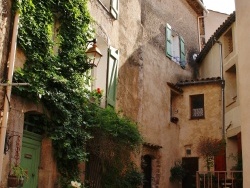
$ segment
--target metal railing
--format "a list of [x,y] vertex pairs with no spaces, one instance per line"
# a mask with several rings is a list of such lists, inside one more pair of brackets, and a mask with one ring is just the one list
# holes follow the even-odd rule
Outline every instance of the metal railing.
[[243,180],[242,171],[197,171],[196,174],[196,188],[243,188]]

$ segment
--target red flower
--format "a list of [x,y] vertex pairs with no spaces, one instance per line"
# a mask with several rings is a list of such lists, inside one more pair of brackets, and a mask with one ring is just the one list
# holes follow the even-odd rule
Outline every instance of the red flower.
[[101,89],[99,88],[97,88],[97,93],[100,94],[101,94]]

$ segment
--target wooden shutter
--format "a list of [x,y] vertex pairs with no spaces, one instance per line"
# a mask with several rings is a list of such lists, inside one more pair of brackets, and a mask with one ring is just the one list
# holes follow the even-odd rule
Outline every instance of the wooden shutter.
[[111,10],[110,11],[112,15],[115,19],[118,19],[119,9],[119,0],[111,0],[111,7],[110,5]]
[[107,95],[107,104],[114,107],[115,106],[116,96],[117,76],[118,78],[118,65],[119,51],[116,49],[110,46],[108,56],[109,54],[108,61],[108,78]]
[[171,26],[168,24],[167,23],[166,30],[166,35],[165,33],[166,37],[166,56],[167,56],[171,58],[172,58],[172,35]]
[[183,38],[181,37],[179,37],[180,45],[180,66],[184,69],[186,65],[186,58],[185,47],[185,43]]

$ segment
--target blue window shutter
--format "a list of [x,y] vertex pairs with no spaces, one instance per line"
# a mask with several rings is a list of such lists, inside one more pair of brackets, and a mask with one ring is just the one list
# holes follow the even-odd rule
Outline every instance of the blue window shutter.
[[183,38],[181,37],[179,38],[180,44],[180,66],[184,69],[186,65],[186,58],[185,47],[185,43]]
[[107,94],[107,104],[111,106],[115,107],[116,95],[117,80],[118,76],[118,67],[119,51],[116,49],[110,46],[108,56],[109,54],[108,61],[108,77]]
[[118,19],[119,9],[119,0],[111,0],[111,7],[110,5],[111,10],[110,11],[112,16],[116,19]]
[[172,58],[172,35],[171,26],[168,24],[167,23],[166,30],[166,56]]

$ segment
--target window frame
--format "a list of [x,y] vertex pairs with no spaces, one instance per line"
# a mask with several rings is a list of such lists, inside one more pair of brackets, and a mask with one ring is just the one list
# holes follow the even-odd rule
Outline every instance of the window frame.
[[111,0],[107,1],[110,3],[107,3],[102,0],[98,0],[98,1],[107,12],[110,13],[113,18],[117,20],[119,15],[119,0]]
[[[190,100],[190,119],[205,119],[205,98],[204,94],[194,94],[196,95],[191,95],[189,96]],[[203,107],[199,107],[203,109],[203,114],[199,116],[194,115],[194,114],[193,110],[196,109],[200,109],[198,108],[194,108],[194,100],[201,100],[202,98],[202,104],[201,106]]]
[[233,31],[231,27],[224,35],[223,37],[224,43],[223,47],[224,49],[224,58],[225,58],[231,54],[234,50],[233,34]]
[[165,50],[166,56],[170,58],[170,59],[178,64],[184,69],[186,65],[186,55],[185,42],[182,36],[180,36],[178,32],[174,31],[171,26],[167,23],[165,32],[166,42]]

